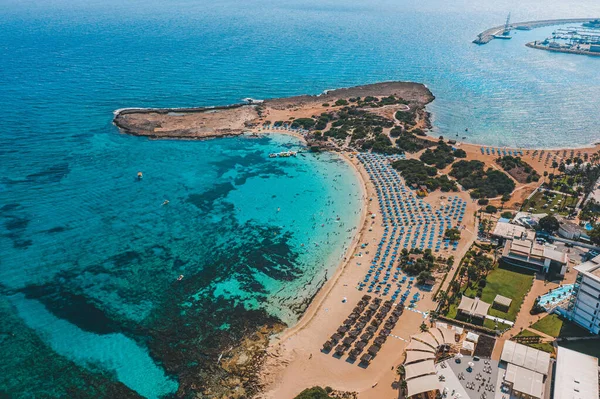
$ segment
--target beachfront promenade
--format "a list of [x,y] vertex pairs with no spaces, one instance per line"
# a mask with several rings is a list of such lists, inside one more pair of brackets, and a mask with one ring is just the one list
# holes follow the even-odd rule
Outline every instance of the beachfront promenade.
[[[516,28],[522,27],[537,28],[547,26],[559,25],[573,23],[584,23],[598,18],[590,18],[559,19],[548,20],[528,21],[509,24],[509,30],[518,29]],[[505,26],[501,25],[486,30],[480,33],[473,43],[478,44],[485,44],[494,39],[494,35],[499,35],[504,32]]]

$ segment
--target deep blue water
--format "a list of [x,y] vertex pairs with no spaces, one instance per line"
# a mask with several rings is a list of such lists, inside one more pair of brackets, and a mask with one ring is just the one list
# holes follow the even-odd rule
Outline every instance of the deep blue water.
[[[203,365],[215,360],[219,348],[238,339],[244,332],[279,319],[291,324],[337,262],[358,218],[360,190],[350,168],[334,156],[325,154],[271,161],[265,154],[298,145],[293,138],[279,137],[260,139],[237,138],[199,142],[155,141],[120,135],[111,123],[113,109],[136,106],[184,106],[228,104],[246,97],[262,98],[321,92],[325,89],[389,80],[412,80],[428,84],[437,98],[430,106],[437,134],[451,136],[469,127],[468,140],[495,145],[555,147],[584,145],[600,139],[599,58],[552,53],[525,48],[525,42],[546,37],[552,28],[517,33],[513,39],[477,46],[469,43],[482,29],[502,23],[509,10],[517,20],[600,15],[600,4],[594,0],[478,2],[408,1],[210,1],[0,1],[0,254],[0,357],[0,391],[19,397],[112,397],[135,394],[154,398],[174,392],[183,380],[202,379],[207,373]],[[138,170],[145,172],[142,182],[134,181]]]

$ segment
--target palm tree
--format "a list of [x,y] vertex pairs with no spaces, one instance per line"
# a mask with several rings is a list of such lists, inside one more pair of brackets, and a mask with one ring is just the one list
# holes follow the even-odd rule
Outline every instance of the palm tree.
[[423,321],[422,324],[420,326],[420,330],[421,332],[425,332],[428,331],[429,328],[428,327]]
[[403,365],[400,365],[398,366],[396,371],[399,376],[404,377],[405,373],[405,369]]
[[440,304],[440,308],[444,308],[446,302],[448,298],[448,293],[444,290],[440,290],[440,291],[438,294],[438,300]]
[[403,379],[400,383],[399,388],[400,386],[400,390],[403,396],[405,396],[407,392],[407,382]]

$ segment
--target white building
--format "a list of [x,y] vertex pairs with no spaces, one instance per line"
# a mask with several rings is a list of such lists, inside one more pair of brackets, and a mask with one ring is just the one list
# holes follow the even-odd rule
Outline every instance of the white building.
[[564,276],[569,261],[566,253],[556,250],[556,246],[542,245],[530,239],[508,239],[505,243],[502,254],[502,259],[509,264],[533,270],[537,272],[548,273],[551,267],[555,270],[557,274]]
[[557,354],[556,372],[555,377],[554,398],[579,398],[583,399],[588,398],[599,398],[598,358],[587,355],[559,346]]
[[506,340],[503,349],[501,356],[501,361],[502,367],[505,371],[503,382],[511,387],[512,394],[510,397],[516,397],[538,399],[543,399],[545,390],[546,379],[549,373],[550,361],[550,354],[509,340]]
[[600,334],[600,328],[600,255],[574,268],[578,273],[574,287],[573,296],[569,308],[571,320],[595,334]]

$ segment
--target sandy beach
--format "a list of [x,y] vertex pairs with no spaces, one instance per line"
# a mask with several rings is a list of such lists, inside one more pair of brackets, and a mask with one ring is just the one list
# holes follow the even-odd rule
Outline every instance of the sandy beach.
[[[381,213],[377,202],[368,200],[377,196],[374,186],[361,163],[354,157],[350,158],[348,154],[341,154],[358,172],[366,194],[362,214],[362,225],[349,251],[350,256],[340,264],[334,277],[324,286],[298,323],[273,339],[268,349],[268,357],[261,375],[262,382],[265,388],[262,397],[266,399],[292,398],[304,389],[315,385],[328,386],[338,390],[359,392],[359,398],[397,398],[397,391],[392,387],[396,374],[394,368],[401,362],[403,350],[410,336],[418,331],[421,323],[428,320],[424,313],[434,309],[436,305],[431,297],[439,285],[439,280],[431,292],[425,292],[415,311],[406,310],[391,334],[400,338],[390,337],[372,363],[365,368],[321,352],[322,345],[344,320],[365,293],[356,289],[357,282],[363,278],[373,257],[372,253],[361,257],[353,256],[357,254],[356,248],[359,243],[369,243],[370,248],[376,247],[383,234],[383,226],[378,218],[373,219],[364,217],[375,212],[376,216]],[[475,205],[466,192],[454,193],[469,202],[465,224],[467,228],[462,235],[459,250],[454,253],[458,262],[460,249],[468,247],[473,238],[474,216]],[[424,199],[433,206],[439,206],[443,194],[436,192]],[[347,303],[342,302],[342,298],[347,298]]]

